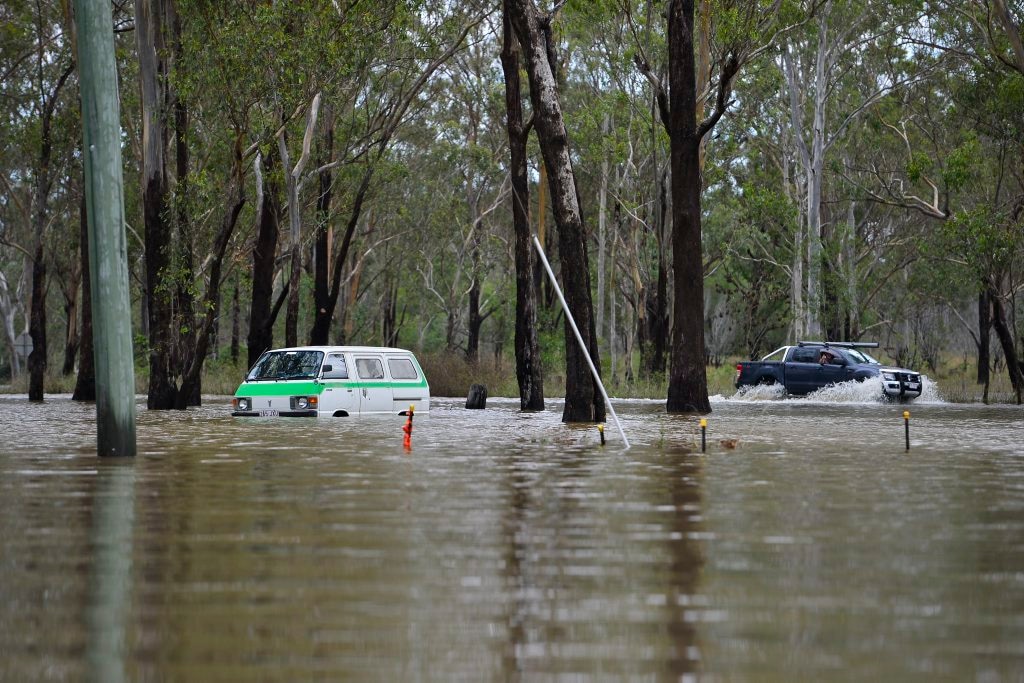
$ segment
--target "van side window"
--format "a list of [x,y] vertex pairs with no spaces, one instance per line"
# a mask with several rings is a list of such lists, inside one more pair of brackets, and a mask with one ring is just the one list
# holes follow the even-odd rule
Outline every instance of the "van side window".
[[343,354],[329,354],[325,364],[331,366],[331,370],[323,373],[323,379],[348,379],[349,375]]
[[384,379],[383,367],[379,358],[356,358],[355,361],[357,373],[361,379]]
[[415,367],[409,358],[388,358],[388,364],[391,376],[394,380],[402,380],[417,379],[418,377]]

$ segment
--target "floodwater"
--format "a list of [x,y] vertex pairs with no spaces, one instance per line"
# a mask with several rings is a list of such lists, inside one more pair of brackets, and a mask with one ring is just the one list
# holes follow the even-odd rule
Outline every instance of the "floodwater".
[[[933,393],[906,407],[859,395],[827,395],[787,401],[763,392],[713,400],[704,455],[696,417],[667,416],[660,401],[613,401],[633,448],[626,451],[612,421],[602,447],[596,428],[562,426],[558,401],[540,414],[519,414],[517,401],[491,399],[485,411],[465,411],[459,399],[435,399],[431,414],[416,416],[411,451],[402,449],[402,417],[322,420],[231,419],[225,397],[207,397],[205,406],[185,412],[148,413],[140,403],[136,459],[97,459],[93,408],[58,396],[36,405],[17,397],[0,397],[0,681],[266,681],[349,680],[414,681],[684,680],[689,681],[1024,681],[1024,412],[1019,407],[946,404]],[[905,451],[903,409],[911,410],[911,449]]]

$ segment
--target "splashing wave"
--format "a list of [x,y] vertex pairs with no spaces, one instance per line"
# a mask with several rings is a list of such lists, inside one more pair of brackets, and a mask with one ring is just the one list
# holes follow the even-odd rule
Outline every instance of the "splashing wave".
[[[881,378],[877,377],[858,382],[845,382],[828,386],[804,396],[788,396],[781,385],[759,385],[740,388],[732,397],[714,396],[713,401],[752,402],[782,400],[835,403],[886,403],[894,400],[885,396],[882,387]],[[922,376],[923,390],[922,395],[913,402],[919,403],[940,403],[944,402],[935,383],[925,376]]]

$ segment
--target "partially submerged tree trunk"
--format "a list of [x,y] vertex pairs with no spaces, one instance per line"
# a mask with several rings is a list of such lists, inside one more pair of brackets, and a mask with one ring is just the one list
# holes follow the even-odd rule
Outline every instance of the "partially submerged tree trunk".
[[1007,323],[1006,314],[999,291],[994,285],[989,284],[988,295],[992,305],[992,324],[1003,351],[1011,384],[1016,397],[1016,401],[1019,406],[1024,396],[1024,376],[1022,372],[1016,349],[1012,331]]
[[94,354],[92,324],[91,291],[88,227],[85,197],[83,192],[80,209],[80,239],[82,247],[80,251],[82,289],[81,321],[78,371],[72,401],[92,401],[96,400]]
[[28,397],[30,401],[42,401],[44,396],[44,378],[47,365],[46,306],[46,267],[44,256],[43,242],[41,238],[33,253],[32,266],[32,279],[29,332],[32,342],[32,350],[28,357],[29,382],[28,389]]
[[[595,366],[600,368],[595,322],[590,291],[589,267],[583,220],[557,86],[549,53],[550,48],[549,29],[531,0],[508,0],[506,9],[524,52],[534,113],[534,120],[545,164],[548,170],[553,211],[558,229],[558,244],[565,298]],[[566,422],[605,421],[605,408],[603,399],[567,319],[564,324],[566,344],[566,397],[562,420]]]
[[168,0],[137,0],[135,4],[135,29],[139,62],[142,116],[142,196],[145,233],[146,289],[148,300],[149,334],[149,389],[147,403],[148,409],[173,409],[177,395],[177,389],[172,361],[172,294],[165,281],[169,271],[171,234],[170,217],[170,197],[166,161],[166,148],[168,137],[169,72],[166,61],[167,47],[165,40]]
[[667,410],[671,413],[695,412],[710,413],[705,365],[703,265],[701,238],[701,199],[702,181],[700,169],[701,140],[713,127],[724,112],[727,93],[740,65],[734,56],[723,67],[715,112],[698,125],[696,120],[697,102],[694,45],[694,0],[671,0],[668,10],[669,84],[668,126],[671,145],[671,174],[673,237],[673,269],[675,288]]
[[[28,397],[30,401],[42,401],[44,392],[44,378],[47,365],[46,304],[46,283],[47,267],[45,259],[46,232],[48,220],[48,204],[53,179],[51,169],[53,145],[52,133],[53,119],[60,91],[73,70],[73,66],[68,66],[59,77],[50,93],[46,93],[41,74],[39,83],[41,112],[39,154],[34,171],[32,206],[31,214],[34,245],[31,262],[31,292],[29,322],[29,332],[33,345],[28,361],[29,378]],[[40,60],[42,60],[42,42],[44,38],[40,35]],[[43,67],[41,62],[39,68],[41,73]]]
[[277,170],[279,166],[276,152],[271,148],[266,160],[266,175],[262,170],[261,157],[257,155],[254,166],[257,195],[256,235],[252,257],[252,288],[249,317],[249,329],[247,339],[247,367],[252,367],[262,353],[273,346],[273,328],[276,317],[273,305],[273,295],[275,264],[279,234],[280,206],[280,187]]
[[236,156],[232,176],[228,183],[229,192],[226,198],[220,229],[215,237],[212,249],[206,292],[202,306],[205,314],[192,339],[193,351],[191,359],[183,374],[181,386],[177,396],[175,407],[181,409],[194,404],[196,391],[200,385],[202,368],[208,353],[212,329],[219,315],[220,290],[222,266],[227,247],[245,202],[244,183],[239,146],[236,139]]

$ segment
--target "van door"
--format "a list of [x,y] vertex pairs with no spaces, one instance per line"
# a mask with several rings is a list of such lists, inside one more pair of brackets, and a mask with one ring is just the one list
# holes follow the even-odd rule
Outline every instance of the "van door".
[[355,353],[353,356],[356,374],[359,380],[357,384],[360,404],[360,414],[379,413],[391,413],[393,401],[391,384],[385,377],[383,361],[383,357],[377,354]]
[[398,413],[407,411],[411,405],[416,412],[424,413],[429,411],[429,395],[427,383],[418,365],[410,355],[406,354],[387,355],[387,369],[392,381],[393,402],[392,411]]
[[321,416],[348,415],[357,415],[360,410],[360,401],[354,381],[350,378],[347,361],[344,353],[338,352],[329,352],[324,362],[322,377],[324,389],[321,394],[319,410]]

